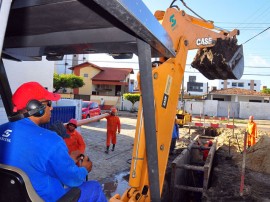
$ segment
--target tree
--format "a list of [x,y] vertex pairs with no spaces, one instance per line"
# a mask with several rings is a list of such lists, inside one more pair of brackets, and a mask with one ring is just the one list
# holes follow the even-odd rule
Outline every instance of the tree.
[[123,94],[123,98],[126,100],[130,101],[132,104],[131,112],[132,110],[132,112],[135,111],[134,106],[135,103],[140,100],[140,94],[136,94],[126,93],[127,94]]
[[72,74],[60,74],[54,73],[53,84],[53,86],[55,90],[54,92],[58,92],[61,89],[66,88],[70,88],[74,89],[75,88],[79,88],[86,84],[83,82],[83,78]]
[[270,94],[270,88],[264,88],[261,92],[266,94]]

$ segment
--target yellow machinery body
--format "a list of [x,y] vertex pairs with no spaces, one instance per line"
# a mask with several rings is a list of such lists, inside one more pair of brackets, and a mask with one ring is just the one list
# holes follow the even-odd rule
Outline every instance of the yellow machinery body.
[[192,121],[192,116],[191,114],[186,112],[185,110],[179,109],[177,110],[176,111],[176,122],[179,126],[180,127],[184,127],[182,126],[186,125]]
[[[217,39],[226,40],[235,38],[238,33],[237,29],[231,32],[216,30],[212,22],[206,21],[190,16],[183,11],[173,8],[169,8],[166,12],[160,11],[155,13],[156,18],[160,21],[168,33],[172,40],[176,54],[176,58],[159,58],[160,65],[152,68],[152,73],[154,96],[154,101],[156,129],[157,146],[160,193],[162,193],[166,168],[167,166],[170,145],[172,136],[173,126],[175,119],[180,89],[186,65],[186,61],[189,50],[196,49],[201,49],[214,46]],[[150,200],[148,163],[152,163],[147,161],[145,134],[142,101],[140,100],[134,144],[129,182],[130,187],[121,197],[118,193],[110,199],[110,202],[118,202],[122,201],[126,202],[145,201],[149,202]],[[184,123],[191,120],[191,116],[185,113]],[[140,88],[140,77],[138,77],[138,85]],[[239,57],[241,58],[241,52]]]

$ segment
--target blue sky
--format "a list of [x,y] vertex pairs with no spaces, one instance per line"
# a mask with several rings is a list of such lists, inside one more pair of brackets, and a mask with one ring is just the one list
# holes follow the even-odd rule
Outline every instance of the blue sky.
[[[212,0],[185,0],[184,3],[204,19],[214,21],[216,26],[229,30],[231,30],[235,28],[240,30],[240,34],[238,37],[238,44],[242,44],[254,36],[258,34],[270,26],[270,0],[228,0],[224,1]],[[261,84],[266,86],[270,87],[270,28],[268,30],[243,45],[244,49],[245,65],[244,74],[241,79],[256,80],[261,80]],[[101,66],[129,67],[134,68],[135,72],[139,68],[135,58],[133,61],[121,60],[120,63],[110,58],[109,59],[103,56],[89,55],[89,61]],[[166,10],[171,4],[172,0],[142,0],[153,14],[157,10]],[[215,85],[215,82],[208,80],[194,69],[188,65],[187,66],[184,80],[187,82],[189,75],[197,76],[197,82],[209,82],[209,85]],[[195,16],[188,9],[184,7],[180,0],[175,3],[181,9],[193,16]],[[191,50],[188,55],[187,64],[190,64],[191,63],[196,52]]]
[[[231,30],[235,28],[240,30],[240,34],[238,37],[238,44],[242,44],[251,38],[270,26],[270,0],[228,0],[224,1],[212,0],[185,0],[185,2],[189,8],[205,19],[214,21],[216,26],[226,29]],[[270,29],[269,29],[243,45],[244,49],[245,65],[244,74],[241,79],[250,79],[261,80],[261,85],[267,85],[270,89]],[[166,10],[170,5],[172,1],[170,0],[155,1],[151,0],[143,0],[143,1],[152,13],[156,10]],[[184,10],[191,15],[194,16],[187,8],[183,6],[182,2],[179,0],[175,3],[181,10]],[[188,59],[187,64],[190,64],[195,53],[190,53]],[[207,81],[204,77],[194,73],[198,78]],[[196,71],[187,66],[186,71]],[[259,68],[261,67],[269,67],[267,68]],[[250,75],[244,75],[246,74],[252,74]]]

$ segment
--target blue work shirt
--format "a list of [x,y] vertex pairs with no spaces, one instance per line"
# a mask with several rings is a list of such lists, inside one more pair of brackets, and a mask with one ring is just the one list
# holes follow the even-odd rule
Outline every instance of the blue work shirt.
[[50,202],[56,201],[58,199],[68,191],[62,186],[64,185],[71,187],[76,187],[82,184],[85,180],[86,176],[88,173],[85,167],[78,167],[68,153],[68,150],[62,138],[56,134],[56,133],[38,126],[28,118],[23,119],[15,122],[9,122],[0,126],[0,163],[17,167],[23,170],[28,176],[34,188],[39,196],[44,200]]
[[173,139],[178,139],[179,137],[179,129],[178,124],[175,123],[174,126],[172,136]]

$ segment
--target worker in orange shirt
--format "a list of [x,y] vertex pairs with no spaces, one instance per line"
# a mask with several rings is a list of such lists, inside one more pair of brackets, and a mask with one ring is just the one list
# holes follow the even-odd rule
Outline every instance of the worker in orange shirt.
[[116,135],[117,131],[119,135],[120,131],[120,120],[118,116],[117,115],[117,109],[115,108],[111,108],[110,116],[106,117],[107,121],[107,136],[106,145],[106,149],[105,153],[109,154],[109,148],[112,141],[113,146],[111,151],[114,151],[116,143]]
[[[209,151],[211,149],[207,149],[203,150],[203,161],[206,161],[207,157],[208,157]],[[213,143],[210,139],[208,142],[207,140],[207,144],[206,142],[205,147],[210,147],[214,144]]]
[[64,140],[68,148],[69,154],[74,153],[72,152],[77,152],[79,151],[82,155],[83,153],[84,155],[86,146],[84,141],[80,133],[76,130],[77,126],[77,120],[73,119],[71,119],[66,126],[67,131],[65,132],[71,137],[65,138],[64,139]]
[[246,131],[248,134],[248,138],[247,136],[248,140],[248,149],[251,145],[252,146],[256,143],[257,133],[257,125],[254,121],[254,117],[252,115],[251,117],[250,115],[248,124],[246,130]]

